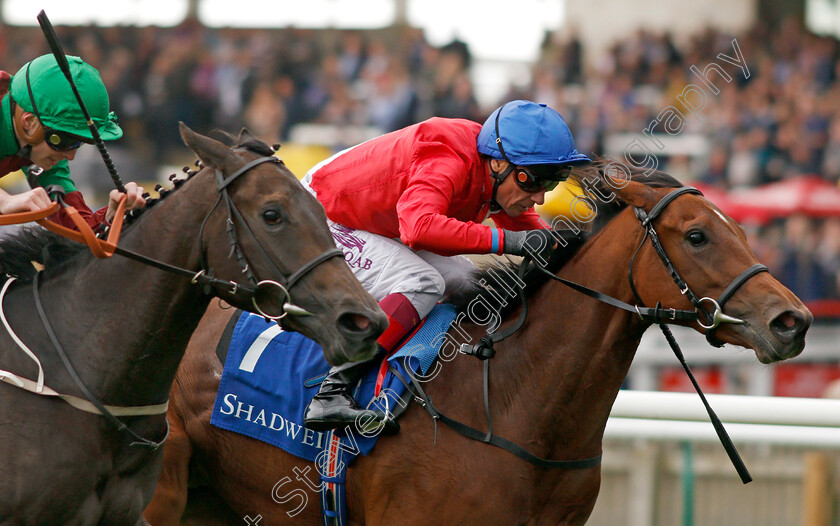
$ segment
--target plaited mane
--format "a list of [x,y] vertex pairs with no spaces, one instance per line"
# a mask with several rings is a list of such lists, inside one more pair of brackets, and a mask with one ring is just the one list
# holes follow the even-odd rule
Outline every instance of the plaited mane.
[[[164,188],[160,185],[155,186],[155,191],[159,194],[159,198],[148,199],[145,207],[129,211],[126,215],[126,224],[130,224],[140,216],[147,210],[153,207],[163,199],[182,186],[185,182],[198,173],[198,170],[193,170],[186,165],[183,170],[187,175],[187,177],[178,179],[177,174],[171,174],[168,179],[173,183],[173,188]],[[269,156],[273,155],[275,150],[267,144],[247,134],[239,136],[245,139],[235,145],[234,148],[247,150],[262,156]],[[238,140],[226,132],[218,131],[217,133],[224,137],[227,143],[233,144]],[[199,169],[203,166],[201,162],[197,160],[195,164]]]

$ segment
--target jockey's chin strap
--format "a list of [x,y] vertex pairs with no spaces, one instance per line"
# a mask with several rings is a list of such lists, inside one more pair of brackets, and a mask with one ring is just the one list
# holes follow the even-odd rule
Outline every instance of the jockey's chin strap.
[[[497,212],[503,208],[497,201],[497,193],[499,187],[505,179],[514,169],[513,163],[508,162],[508,166],[500,173],[493,170],[491,166],[489,169],[490,175],[493,180],[493,184],[490,205],[490,212]],[[493,161],[491,159],[488,163],[488,165]]]

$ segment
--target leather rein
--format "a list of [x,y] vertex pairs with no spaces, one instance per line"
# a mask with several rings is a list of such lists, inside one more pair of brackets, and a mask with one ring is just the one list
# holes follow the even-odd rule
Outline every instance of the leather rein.
[[[574,282],[559,277],[537,264],[532,265],[551,278],[594,299],[636,314],[644,321],[658,324],[664,335],[700,397],[719,438],[743,483],[749,483],[752,478],[721,422],[708,402],[685,360],[681,350],[667,324],[679,321],[695,321],[705,330],[708,342],[718,347],[723,345],[713,337],[713,331],[722,323],[742,324],[746,322],[723,313],[723,306],[740,287],[753,276],[769,270],[762,264],[753,265],[739,274],[716,300],[709,297],[698,297],[681,277],[668,256],[652,224],[662,211],[677,198],[685,194],[703,195],[698,189],[691,187],[680,187],[667,194],[647,213],[636,206],[634,212],[645,232],[631,259],[628,271],[630,286],[637,301],[635,306]],[[521,283],[531,258],[526,256],[519,268],[517,284],[522,305],[518,319],[504,330],[486,335],[475,344],[462,344],[459,352],[484,360],[483,376],[484,402],[488,431],[483,432],[448,417],[436,409],[416,378],[409,374],[411,384],[398,375],[399,379],[413,392],[416,401],[428,412],[435,422],[439,420],[465,437],[499,447],[536,466],[544,468],[583,469],[599,466],[602,456],[572,460],[551,460],[538,457],[512,442],[493,434],[489,403],[489,359],[495,356],[494,344],[512,335],[521,328],[527,317],[527,303]],[[658,304],[653,308],[644,306],[633,281],[633,265],[638,253],[648,238],[657,254],[681,292],[695,306],[695,310],[665,309]],[[708,304],[714,310],[710,313],[704,304]]]
[[[291,302],[290,289],[304,276],[322,263],[335,257],[345,257],[340,249],[335,248],[327,250],[306,263],[290,275],[286,275],[268,255],[262,244],[258,240],[229,194],[228,187],[242,175],[264,163],[273,163],[282,164],[281,160],[273,156],[264,156],[249,162],[226,178],[220,170],[215,170],[218,198],[215,204],[202,222],[199,232],[199,242],[201,246],[201,269],[197,272],[165,263],[119,247],[115,248],[114,253],[162,270],[190,278],[190,283],[202,287],[205,293],[209,295],[220,292],[226,292],[232,294],[244,294],[249,297],[256,313],[269,320],[276,321],[290,314],[294,316],[307,316],[312,314]],[[208,270],[204,248],[203,232],[209,217],[223,200],[225,204],[228,216],[226,222],[231,249],[248,281],[248,285],[213,277],[212,270]],[[280,280],[258,280],[252,270],[252,266],[241,247],[236,231],[236,224],[241,225],[248,237],[256,247],[262,259],[270,265]],[[258,304],[257,297],[260,289],[274,286],[285,300],[281,307],[281,314],[276,316],[265,313]]]
[[[153,267],[189,278],[191,284],[201,286],[205,294],[215,295],[221,292],[247,294],[256,312],[265,318],[276,321],[288,315],[299,316],[312,315],[308,311],[292,303],[289,291],[302,277],[322,263],[334,257],[345,257],[339,248],[330,249],[309,261],[290,275],[283,273],[269,256],[257,239],[228,193],[228,188],[237,178],[263,163],[283,163],[275,156],[263,156],[247,163],[226,178],[220,170],[215,170],[217,185],[218,199],[202,222],[199,233],[201,249],[201,269],[197,272],[165,263],[116,246],[116,242],[121,228],[125,201],[121,202],[107,242],[95,238],[91,240],[92,231],[74,209],[64,203],[59,194],[57,203],[39,212],[5,215],[2,224],[34,220],[51,230],[89,246],[97,257],[107,257],[117,254]],[[87,400],[57,393],[43,385],[42,372],[37,383],[0,370],[0,379],[35,393],[60,397],[78,409],[102,415],[120,431],[132,437],[131,446],[142,446],[157,450],[169,435],[169,425],[163,439],[157,442],[139,436],[114,415],[145,416],[167,413],[168,402],[151,406],[126,407],[106,406],[89,390],[79,376],[55,334],[41,304],[39,290],[39,271],[32,282],[36,308],[50,340],[76,385]],[[208,219],[222,201],[227,205],[227,228],[232,250],[250,284],[246,285],[213,277],[207,267],[202,235]],[[266,280],[258,281],[240,245],[235,227],[239,223],[260,252],[262,258],[272,266],[281,281]],[[261,287],[275,287],[285,300],[281,307],[281,315],[270,316],[261,309],[256,298]],[[44,218],[58,210],[59,203],[68,210],[68,214],[81,231],[77,232],[51,222]],[[7,327],[14,340],[19,340]],[[19,342],[28,354],[32,354]],[[34,358],[40,369],[40,362]]]

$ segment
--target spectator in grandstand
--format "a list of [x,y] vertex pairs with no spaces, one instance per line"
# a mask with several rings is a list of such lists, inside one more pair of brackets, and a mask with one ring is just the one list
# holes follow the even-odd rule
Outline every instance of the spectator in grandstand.
[[824,297],[825,290],[829,285],[833,288],[833,279],[829,280],[824,270],[813,257],[818,241],[818,230],[814,227],[812,219],[800,214],[794,214],[786,219],[784,225],[784,238],[782,244],[782,254],[777,273],[778,279],[793,291],[802,301],[807,302]]
[[[135,151],[149,151],[143,141],[150,143],[153,151],[143,157],[163,164],[181,153],[176,121],[183,118],[195,125],[233,130],[259,120],[263,129],[275,129],[259,108],[265,106],[263,84],[269,84],[282,107],[272,107],[272,115],[284,115],[278,127],[279,140],[285,140],[296,124],[314,122],[337,126],[377,126],[387,132],[432,116],[460,117],[481,121],[486,112],[479,107],[470,67],[473,59],[464,43],[432,47],[417,28],[401,27],[378,31],[353,31],[294,29],[271,30],[198,28],[186,25],[175,28],[120,28],[62,27],[62,37],[69,49],[90,51],[89,62],[101,71],[124,128],[134,130],[123,142]],[[706,107],[687,118],[680,135],[707,140],[709,153],[689,159],[693,178],[725,188],[750,186],[813,173],[833,182],[840,182],[840,44],[836,38],[814,35],[793,22],[772,28],[762,24],[735,35],[749,67],[750,76],[716,58],[721,51],[732,55],[733,34],[712,30],[680,39],[678,46],[669,34],[638,31],[620,39],[601,56],[587,56],[586,42],[567,27],[547,36],[540,57],[532,68],[534,79],[519,77],[503,99],[523,98],[547,103],[561,111],[576,132],[576,143],[581,152],[606,152],[619,132],[640,134],[662,109],[673,104],[687,84],[703,84],[689,67],[702,69],[713,60],[733,78],[731,82],[712,73],[719,95],[707,91]],[[38,28],[6,26],[0,32],[0,64],[18,66],[46,49]],[[677,152],[661,152],[663,160]]]
[[826,279],[826,288],[821,296],[828,299],[840,299],[840,218],[835,217],[824,220],[820,230],[820,236],[814,251],[814,257],[822,272]]

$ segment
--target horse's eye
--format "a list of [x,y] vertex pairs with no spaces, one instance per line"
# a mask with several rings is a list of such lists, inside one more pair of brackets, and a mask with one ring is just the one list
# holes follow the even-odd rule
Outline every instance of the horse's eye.
[[687,238],[693,246],[701,246],[707,242],[707,238],[703,232],[697,230],[693,230],[688,233]]
[[275,225],[281,222],[282,218],[280,213],[276,210],[269,209],[264,211],[262,215],[265,222],[270,225]]

